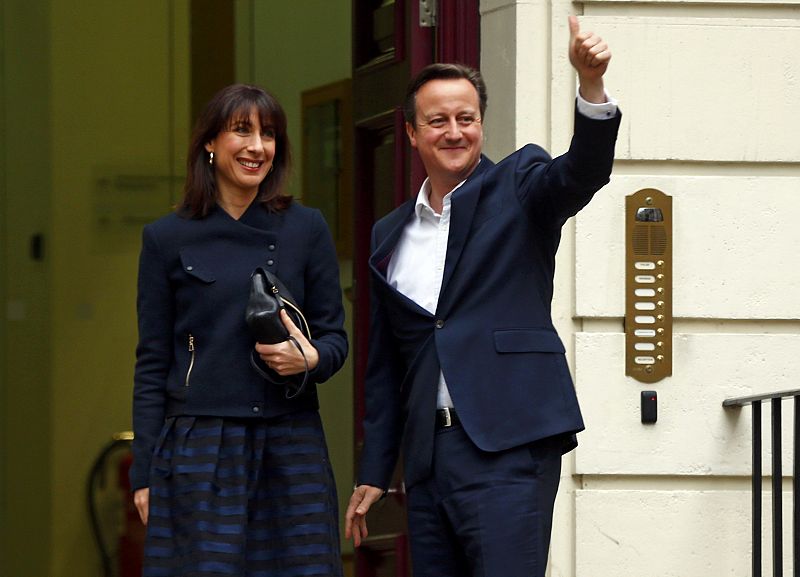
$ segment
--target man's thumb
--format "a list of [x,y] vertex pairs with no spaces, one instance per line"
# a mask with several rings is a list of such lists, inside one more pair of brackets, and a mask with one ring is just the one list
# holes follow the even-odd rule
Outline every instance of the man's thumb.
[[579,34],[580,28],[578,20],[575,15],[569,15],[568,19],[569,25],[570,34],[571,38],[575,38]]

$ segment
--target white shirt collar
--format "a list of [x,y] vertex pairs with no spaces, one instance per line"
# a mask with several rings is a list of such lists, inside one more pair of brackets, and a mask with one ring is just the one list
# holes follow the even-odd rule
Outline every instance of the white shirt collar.
[[[423,214],[428,214],[436,216],[440,216],[433,209],[430,204],[429,197],[431,190],[429,178],[426,177],[419,190],[415,206],[415,213],[418,218],[422,218]],[[466,181],[466,179],[455,186],[443,199],[443,206],[448,206],[450,202],[450,198],[454,191],[463,185]]]
[[430,186],[429,178],[426,177],[418,192],[415,208],[416,217],[421,218],[424,213],[435,214],[429,202]]

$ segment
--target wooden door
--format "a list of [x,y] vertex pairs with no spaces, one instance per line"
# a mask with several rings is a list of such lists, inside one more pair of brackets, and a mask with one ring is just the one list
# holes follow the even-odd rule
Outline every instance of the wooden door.
[[[411,77],[425,66],[435,61],[459,61],[477,67],[479,29],[478,0],[353,0],[353,88],[355,165],[354,220],[354,402],[356,471],[363,441],[364,381],[369,343],[369,283],[368,262],[371,226],[375,221],[416,193],[424,178],[424,170],[416,154],[411,155],[405,132],[401,106],[407,83]],[[355,577],[405,577],[410,575],[405,509],[405,493],[401,482],[402,473],[398,467],[388,496],[371,509],[368,519],[370,536],[356,552]]]

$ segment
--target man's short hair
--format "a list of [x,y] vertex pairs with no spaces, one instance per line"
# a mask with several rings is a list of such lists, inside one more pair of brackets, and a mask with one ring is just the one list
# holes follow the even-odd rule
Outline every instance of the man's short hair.
[[434,63],[423,68],[409,83],[403,107],[405,121],[416,128],[416,94],[423,85],[433,80],[466,79],[474,86],[479,97],[480,114],[482,119],[486,109],[488,97],[485,83],[479,71],[466,65],[455,63]]

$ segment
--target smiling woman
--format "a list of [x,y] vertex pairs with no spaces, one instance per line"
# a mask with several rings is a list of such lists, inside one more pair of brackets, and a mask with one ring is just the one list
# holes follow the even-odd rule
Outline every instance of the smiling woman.
[[291,159],[286,116],[282,107],[274,97],[260,87],[236,83],[218,92],[208,104],[195,129],[189,149],[188,174],[183,202],[179,210],[184,216],[204,217],[218,204],[238,219],[255,198],[269,210],[281,210],[287,207],[291,199],[283,193]]
[[238,219],[258,193],[259,186],[272,169],[272,164],[275,153],[275,130],[271,125],[263,124],[257,110],[253,106],[248,115],[232,120],[229,127],[204,146],[209,153],[209,163],[214,166],[218,197],[217,202],[232,216]]
[[[319,211],[296,204],[283,191],[290,157],[284,110],[269,93],[255,86],[233,84],[213,97],[198,120],[190,145],[184,198],[177,211],[145,227],[140,261],[138,293],[139,338],[134,387],[134,460],[130,474],[135,503],[147,530],[144,576],[287,574],[342,576],[336,492],[319,413],[316,386],[341,369],[347,350],[338,266],[331,234]],[[255,343],[244,320],[250,276],[258,267],[277,275],[303,311],[313,338],[307,338],[286,315],[282,321],[292,340],[304,351],[305,357],[288,341],[270,345]],[[266,381],[250,362],[254,348],[268,366],[284,377],[308,370],[309,380],[303,393],[287,398],[283,387]]]

